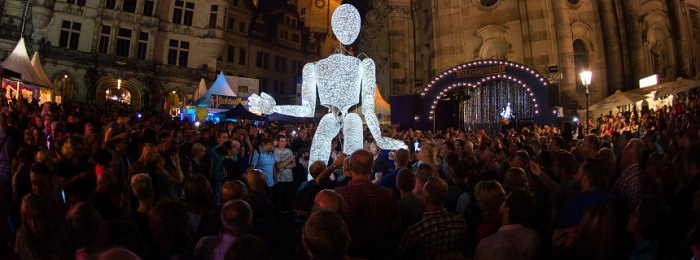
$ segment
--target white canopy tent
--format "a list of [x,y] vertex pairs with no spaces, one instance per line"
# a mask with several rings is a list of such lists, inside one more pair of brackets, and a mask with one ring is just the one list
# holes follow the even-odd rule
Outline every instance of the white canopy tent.
[[211,97],[213,95],[230,96],[235,97],[237,96],[233,91],[227,81],[225,75],[221,72],[216,79],[210,88],[194,102],[194,105],[201,107],[211,107],[212,103]]
[[196,100],[195,101],[199,99],[207,92],[206,83],[204,78],[201,78],[198,87],[194,93],[193,94],[192,100]]
[[[619,112],[621,107],[628,105],[634,105],[636,102],[644,100],[646,97],[643,95],[625,92],[619,91],[618,91],[598,102],[590,106],[589,107],[590,117],[596,117],[601,114],[607,114],[610,110],[614,113]],[[585,110],[579,112],[580,114],[585,115]]]
[[19,41],[12,53],[1,63],[2,67],[12,70],[21,74],[21,79],[24,81],[40,84],[41,77],[32,65],[26,48],[24,40],[22,36]]
[[639,95],[647,95],[656,92],[655,96],[661,97],[675,94],[681,92],[689,91],[689,90],[700,87],[700,81],[691,80],[679,78],[675,81],[658,84],[651,86],[628,91],[628,93]]
[[[50,91],[52,85],[43,71],[43,66],[39,72],[33,65],[29,58],[24,39],[25,38],[21,37],[12,53],[1,63],[1,66],[21,74],[21,82],[18,82],[15,87],[11,84],[4,84],[15,91],[15,93],[10,95],[8,91],[7,95],[15,97],[21,93],[17,91],[18,87],[22,90],[21,94],[28,98],[39,98],[40,96],[38,87],[44,87]],[[34,86],[30,88],[21,85],[28,84]],[[50,101],[50,98],[46,99],[42,99],[42,101]]]
[[[39,78],[36,83],[50,87],[54,87],[51,81],[46,75],[40,60],[39,53],[35,51],[33,55],[31,60],[31,64],[34,69],[37,73]],[[40,88],[40,102],[46,102],[53,101],[53,91],[48,88]]]

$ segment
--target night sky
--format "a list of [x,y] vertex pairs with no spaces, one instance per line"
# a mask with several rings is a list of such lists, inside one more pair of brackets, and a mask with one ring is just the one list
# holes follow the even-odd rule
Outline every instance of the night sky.
[[365,18],[364,17],[367,7],[368,7],[367,0],[343,0],[343,4],[351,4],[357,8],[360,13],[361,17]]

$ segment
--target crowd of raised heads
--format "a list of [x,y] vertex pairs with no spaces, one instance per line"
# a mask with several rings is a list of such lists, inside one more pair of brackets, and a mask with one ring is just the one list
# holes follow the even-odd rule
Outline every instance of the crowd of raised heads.
[[331,142],[331,154],[327,161],[308,162],[316,124],[241,121],[194,124],[160,113],[138,113],[119,103],[36,104],[21,100],[0,103],[0,259],[627,259],[688,259],[700,256],[700,142],[698,134],[700,106],[694,93],[677,99],[674,106],[616,114],[591,121],[586,135],[584,124],[569,122],[553,125],[533,125],[512,127],[495,134],[474,130],[417,131],[388,126],[382,135],[404,140],[410,149],[381,150],[366,131],[366,148],[344,155],[342,133]]

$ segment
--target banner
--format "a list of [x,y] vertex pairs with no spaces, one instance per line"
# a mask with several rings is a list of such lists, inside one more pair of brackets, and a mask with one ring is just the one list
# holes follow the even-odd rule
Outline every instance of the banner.
[[240,104],[244,106],[247,106],[248,102],[247,97],[241,98],[242,97],[228,96],[211,94],[211,106],[212,108],[225,109],[229,109],[234,107]]

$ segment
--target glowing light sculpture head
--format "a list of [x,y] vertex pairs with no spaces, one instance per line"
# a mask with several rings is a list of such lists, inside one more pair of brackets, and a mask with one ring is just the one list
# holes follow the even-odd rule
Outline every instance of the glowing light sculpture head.
[[353,43],[359,35],[361,26],[361,18],[359,13],[357,9],[353,6],[349,4],[342,4],[335,10],[332,16],[331,21],[331,26],[334,33],[340,42],[344,45],[349,45]]

